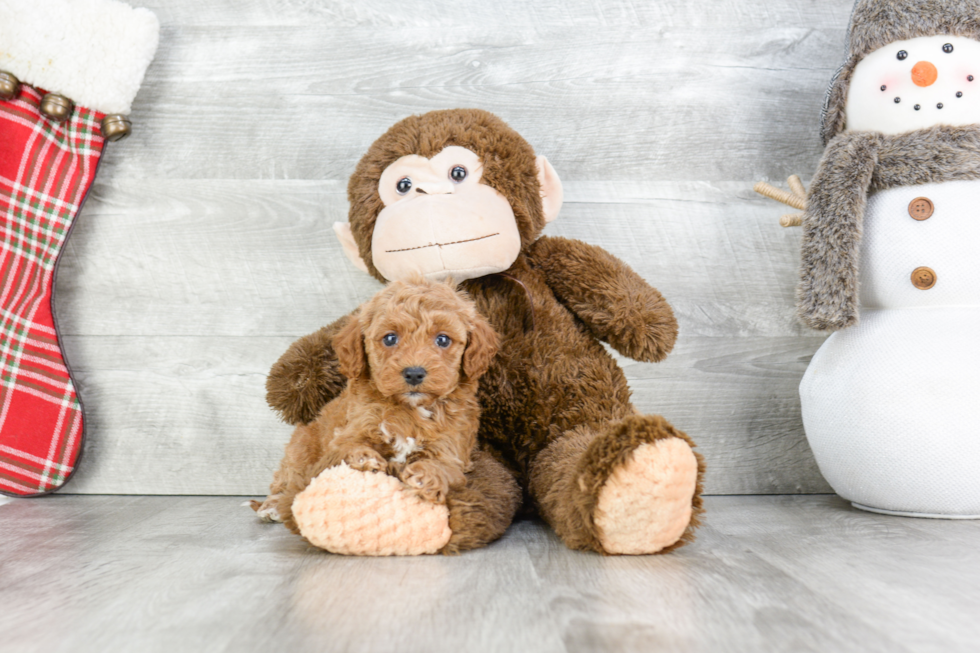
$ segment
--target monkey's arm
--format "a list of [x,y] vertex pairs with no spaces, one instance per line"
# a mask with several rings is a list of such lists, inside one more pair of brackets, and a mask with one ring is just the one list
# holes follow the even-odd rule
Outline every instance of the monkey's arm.
[[803,236],[801,246],[801,278],[798,290],[798,316],[807,326],[820,330],[838,330],[855,324],[858,319],[858,269],[860,237],[868,192],[876,164],[882,136],[872,132],[844,133],[830,142],[811,184],[807,206],[803,219]]
[[312,422],[324,405],[335,397],[344,389],[347,380],[341,372],[331,340],[348,323],[349,315],[294,342],[272,367],[266,382],[267,402],[288,423],[299,424]]
[[623,262],[601,248],[578,241],[557,237],[541,237],[532,246],[529,253],[533,265],[544,272],[547,282],[558,299],[587,325],[595,335],[624,355],[639,361],[654,362],[661,360],[671,351],[677,337],[678,327],[672,309],[660,293]]

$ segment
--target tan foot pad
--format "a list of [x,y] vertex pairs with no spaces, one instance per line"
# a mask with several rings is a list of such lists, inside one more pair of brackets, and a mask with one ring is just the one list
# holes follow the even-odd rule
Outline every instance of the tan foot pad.
[[367,556],[417,555],[437,553],[450,540],[451,532],[448,523],[448,510],[445,505],[427,502],[404,490],[404,486],[397,478],[381,473],[355,471],[345,464],[321,472],[302,493],[295,497],[292,508],[293,514],[302,535],[314,545],[334,553]]
[[613,473],[600,492],[594,521],[602,533],[600,540],[606,552],[614,554],[648,554],[655,553],[675,543],[685,532],[692,516],[692,501],[697,481],[697,461],[691,447],[680,438],[667,438],[654,443],[641,445],[634,451],[632,459]]

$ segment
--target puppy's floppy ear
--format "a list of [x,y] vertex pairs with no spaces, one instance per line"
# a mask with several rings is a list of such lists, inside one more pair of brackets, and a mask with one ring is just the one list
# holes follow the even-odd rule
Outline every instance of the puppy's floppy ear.
[[361,328],[360,315],[353,315],[343,329],[334,336],[333,345],[339,363],[340,371],[351,380],[367,374],[367,361]]
[[462,366],[464,375],[471,380],[476,380],[486,372],[499,347],[499,339],[498,335],[483,316],[476,313],[469,330],[467,345],[463,355]]

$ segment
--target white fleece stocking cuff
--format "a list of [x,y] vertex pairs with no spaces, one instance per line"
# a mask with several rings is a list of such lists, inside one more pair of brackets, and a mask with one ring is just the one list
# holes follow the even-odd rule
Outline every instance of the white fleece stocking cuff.
[[158,44],[159,24],[155,14],[144,8],[135,9],[117,0],[0,0],[0,70],[13,74],[22,82],[66,96],[78,105],[103,113],[128,113]]

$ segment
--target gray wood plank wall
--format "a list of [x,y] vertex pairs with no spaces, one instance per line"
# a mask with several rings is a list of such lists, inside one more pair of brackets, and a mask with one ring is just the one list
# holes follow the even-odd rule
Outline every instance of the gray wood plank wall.
[[779,228],[780,206],[753,196],[750,185],[761,178],[780,182],[795,172],[808,180],[820,157],[818,122],[825,87],[841,58],[851,0],[645,0],[452,1],[134,0],[156,12],[162,23],[161,46],[133,110],[134,136],[107,150],[96,184],[63,257],[57,284],[57,314],[87,413],[86,456],[68,491],[88,493],[262,494],[290,432],[264,404],[264,374],[290,342],[349,311],[380,287],[344,260],[330,225],[346,218],[345,181],[368,144],[406,114],[474,105],[498,113],[548,157],[564,180],[567,196],[562,215],[545,233],[585,239],[619,256],[665,293],[679,315],[682,336],[673,355],[658,366],[623,360],[640,409],[663,414],[694,437],[708,461],[708,493],[828,492],[804,438],[797,394],[798,379],[823,338],[796,325],[792,312],[800,231]]

